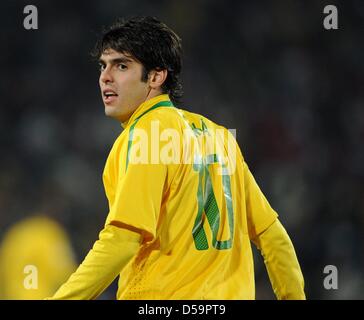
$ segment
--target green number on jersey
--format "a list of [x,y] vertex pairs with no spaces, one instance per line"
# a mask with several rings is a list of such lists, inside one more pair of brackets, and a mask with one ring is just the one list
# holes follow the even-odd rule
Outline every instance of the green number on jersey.
[[[232,201],[230,176],[226,173],[226,169],[220,158],[217,154],[210,154],[204,159],[200,158],[199,161],[195,161],[193,167],[199,174],[199,182],[197,195],[198,203],[198,211],[192,232],[195,244],[197,250],[207,250],[209,247],[208,242],[204,228],[204,213],[207,218],[212,234],[212,246],[219,250],[231,249],[232,245],[234,229],[234,221]],[[230,234],[230,238],[227,240],[221,241],[217,239],[218,232],[220,227],[220,213],[215,196],[209,171],[209,164],[218,163],[222,166],[222,181],[223,191],[227,207]]]

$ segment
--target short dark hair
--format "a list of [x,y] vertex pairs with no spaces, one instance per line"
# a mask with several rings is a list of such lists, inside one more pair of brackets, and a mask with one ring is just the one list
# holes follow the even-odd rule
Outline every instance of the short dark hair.
[[167,70],[168,74],[166,79],[161,88],[163,93],[169,94],[171,100],[174,104],[178,104],[182,96],[182,86],[180,82],[180,74],[182,66],[182,47],[180,37],[165,24],[153,17],[133,17],[127,20],[119,19],[103,32],[92,53],[93,58],[98,59],[106,49],[110,49],[130,55],[143,65],[143,70],[142,81],[147,81],[150,70]]

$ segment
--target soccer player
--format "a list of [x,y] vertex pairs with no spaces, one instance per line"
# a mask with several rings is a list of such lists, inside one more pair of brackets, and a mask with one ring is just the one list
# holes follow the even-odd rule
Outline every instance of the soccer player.
[[109,212],[103,229],[93,247],[77,270],[51,299],[96,299],[119,274],[117,299],[255,299],[254,271],[251,241],[261,250],[273,289],[278,299],[305,299],[303,276],[292,244],[276,213],[270,206],[254,179],[232,134],[226,129],[199,115],[176,108],[181,92],[179,77],[181,70],[181,39],[163,23],[152,17],[139,17],[118,22],[105,32],[95,48],[100,67],[99,82],[106,115],[119,121],[124,129],[113,145],[104,169],[103,180],[109,204]]

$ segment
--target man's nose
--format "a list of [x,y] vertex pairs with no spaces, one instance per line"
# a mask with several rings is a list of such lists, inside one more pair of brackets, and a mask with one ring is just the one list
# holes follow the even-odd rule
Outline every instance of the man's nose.
[[106,68],[101,72],[100,77],[101,82],[107,84],[105,83],[113,82],[113,79],[111,74],[110,69]]

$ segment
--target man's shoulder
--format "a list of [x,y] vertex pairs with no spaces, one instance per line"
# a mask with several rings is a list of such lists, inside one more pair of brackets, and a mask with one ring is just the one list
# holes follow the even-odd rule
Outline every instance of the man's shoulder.
[[216,123],[205,116],[176,107],[159,107],[147,113],[137,120],[132,127],[134,131],[135,128],[146,130],[150,130],[158,127],[159,130],[170,129],[175,129],[179,131],[192,130],[195,132],[215,132],[221,134],[221,132],[230,135],[229,130],[225,127]]
[[136,126],[140,128],[149,127],[154,124],[158,123],[158,126],[165,128],[184,128],[187,124],[180,110],[174,107],[161,107],[153,110],[144,115],[140,118],[136,124]]

